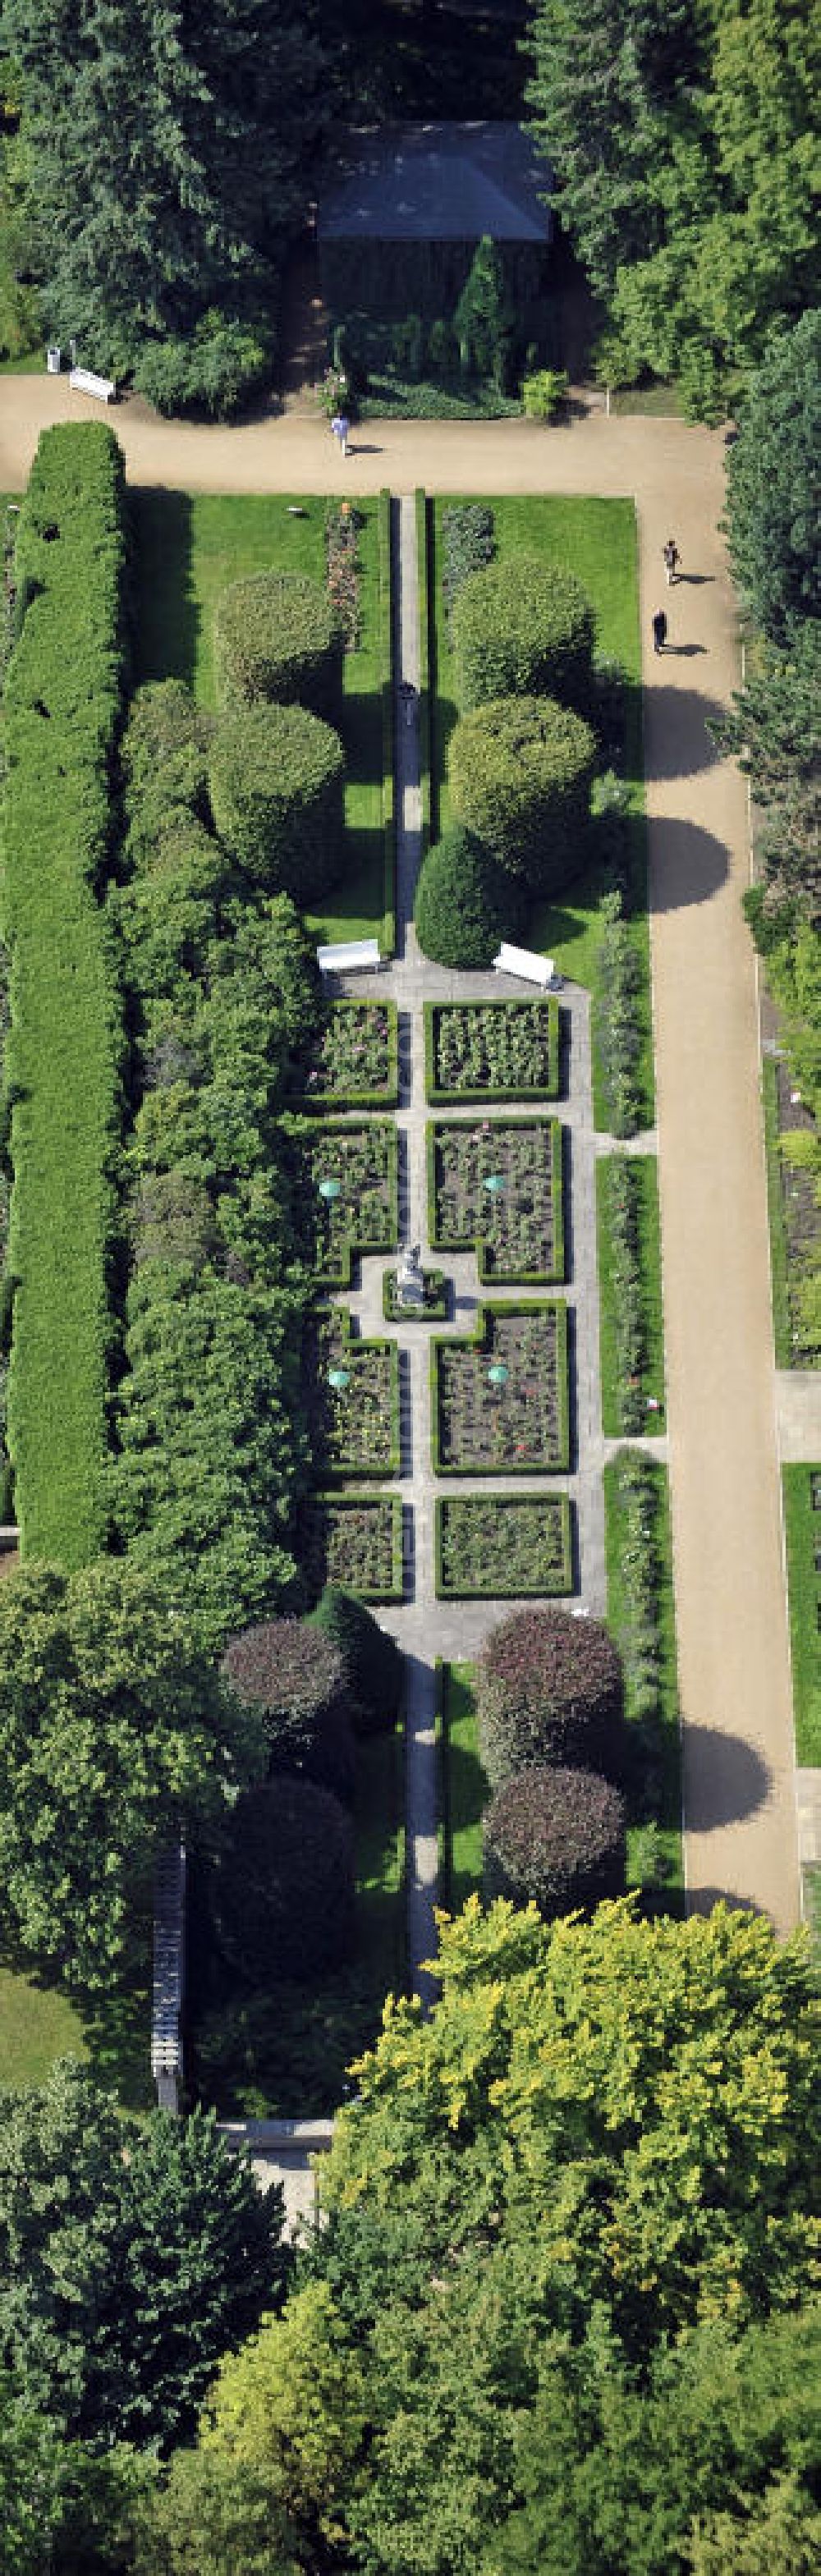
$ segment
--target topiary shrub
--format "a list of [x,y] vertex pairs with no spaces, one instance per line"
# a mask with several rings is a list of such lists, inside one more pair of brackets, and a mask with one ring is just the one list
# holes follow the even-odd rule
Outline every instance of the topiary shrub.
[[473,710],[458,722],[449,745],[449,777],[452,806],[459,821],[496,854],[499,862],[541,895],[559,889],[583,866],[587,853],[591,791],[596,757],[594,736],[587,722],[549,697],[526,696],[500,698]]
[[449,828],[424,856],[418,877],[414,905],[414,918],[419,944],[426,956],[448,967],[471,969],[490,967],[502,939],[515,938],[525,922],[524,890],[481,842],[459,825]]
[[320,717],[336,718],[341,701],[344,633],[327,591],[304,576],[268,569],[235,582],[219,599],[215,623],[215,657],[218,698],[227,707],[272,700],[286,703],[300,701]]
[[305,1983],[346,1957],[352,1937],[354,1906],[353,1828],[349,1814],[329,1792],[304,1779],[283,1775],[240,1796],[232,1812],[223,1849],[212,1871],[212,1913],[217,1943],[230,1967],[250,1982],[269,1987],[279,1978]]
[[482,1761],[493,1789],[524,1767],[578,1763],[620,1777],[623,1759],[623,1689],[620,1657],[607,1629],[596,1620],[578,1620],[562,1609],[517,1610],[492,1630],[481,1651],[477,1675],[477,1713]]
[[489,564],[464,582],[452,607],[451,628],[459,704],[463,712],[510,695],[545,694],[588,715],[593,697],[594,616],[592,606],[576,576],[562,567],[522,553]]
[[137,690],[132,700],[121,748],[122,763],[128,783],[139,791],[151,784],[158,769],[168,760],[193,745],[204,751],[210,738],[211,720],[197,705],[188,687],[177,678],[146,684]]
[[222,1674],[241,1699],[262,1715],[269,1751],[270,1773],[300,1773],[349,1804],[354,1794],[355,1756],[351,1725],[353,1706],[345,1658],[333,1638],[312,1624],[298,1619],[279,1618],[254,1625],[230,1641],[222,1660]]
[[376,1618],[364,1603],[338,1587],[326,1586],[311,1616],[311,1623],[332,1641],[344,1663],[353,1702],[353,1721],[357,1734],[365,1737],[394,1726],[402,1691],[403,1657],[393,1638],[381,1629]]
[[508,1779],[489,1804],[483,1819],[485,1901],[503,1896],[521,1907],[532,1900],[546,1918],[583,1906],[588,1908],[624,1892],[626,1856],[625,1808],[618,1790],[596,1772],[584,1769],[547,1766],[527,1769]]
[[302,706],[254,705],[225,715],[216,729],[209,767],[210,798],[216,829],[230,854],[253,882],[270,892],[285,891],[301,906],[318,899],[336,878],[341,863],[344,755],[339,735]]

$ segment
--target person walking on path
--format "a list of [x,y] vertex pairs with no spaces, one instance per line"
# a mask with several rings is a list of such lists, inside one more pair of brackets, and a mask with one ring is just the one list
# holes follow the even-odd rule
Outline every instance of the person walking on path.
[[680,559],[679,550],[674,539],[669,537],[663,549],[663,557],[666,573],[667,584],[671,587],[676,575]]
[[350,424],[347,416],[342,414],[333,416],[331,423],[331,430],[338,443],[343,458],[347,457],[347,442]]
[[654,650],[657,654],[661,652],[666,643],[667,633],[667,622],[666,613],[660,610],[653,615],[652,625]]

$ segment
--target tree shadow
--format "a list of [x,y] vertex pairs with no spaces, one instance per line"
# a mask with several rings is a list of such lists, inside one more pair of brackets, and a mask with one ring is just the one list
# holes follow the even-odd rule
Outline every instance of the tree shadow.
[[708,1832],[731,1824],[757,1812],[766,1801],[772,1776],[760,1754],[744,1739],[707,1726],[687,1725],[684,1736],[685,1821],[688,1831]]
[[686,1909],[688,1914],[709,1915],[717,1905],[722,1904],[732,1911],[746,1912],[759,1916],[765,1916],[767,1909],[751,1896],[741,1895],[717,1885],[689,1886],[687,1892]]
[[653,912],[661,914],[709,901],[726,881],[729,868],[729,856],[726,848],[716,837],[682,818],[660,818],[652,822],[650,829],[651,875],[651,899]]
[[[707,725],[722,720],[727,710],[710,696],[685,688],[668,685],[661,679],[646,686],[644,710],[644,774],[647,781],[692,776],[712,766],[719,756]],[[685,646],[667,647],[676,655],[687,655],[702,648]]]
[[135,596],[134,632],[137,640],[135,678],[136,685],[178,676],[193,687],[201,616],[192,581],[192,504],[189,494],[136,486],[129,494],[135,537],[131,574]]

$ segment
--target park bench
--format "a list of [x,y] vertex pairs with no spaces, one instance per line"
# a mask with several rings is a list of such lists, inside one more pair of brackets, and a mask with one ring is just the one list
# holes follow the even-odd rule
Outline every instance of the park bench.
[[521,947],[503,942],[493,961],[494,970],[507,973],[535,983],[546,989],[562,980],[556,975],[553,960]]
[[72,389],[80,391],[106,402],[116,398],[115,382],[82,367],[72,367],[69,374],[69,382]]
[[318,947],[316,953],[320,973],[344,972],[378,967],[381,963],[378,939],[371,938],[338,943]]

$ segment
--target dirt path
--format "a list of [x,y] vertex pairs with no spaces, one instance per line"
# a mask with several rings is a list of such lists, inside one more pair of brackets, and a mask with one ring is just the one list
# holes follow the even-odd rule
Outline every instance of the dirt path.
[[[634,494],[639,517],[659,1136],[671,1478],[681,1691],[685,1733],[686,1862],[690,1905],[704,1909],[718,1893],[765,1908],[783,1930],[798,1918],[798,1885],[789,1660],[782,1565],[754,962],[738,899],[748,876],[745,790],[733,766],[714,757],[704,719],[737,686],[739,668],[733,604],[717,523],[724,505],[723,436],[672,422],[604,418],[602,413],[549,433],[529,423],[365,424],[343,466],[321,422],[271,417],[232,431],[158,422],[137,402],[112,413],[132,481],[220,491],[409,489]],[[0,379],[0,489],[20,488],[46,421],[100,414],[61,379]],[[665,593],[660,550],[671,529],[680,545],[684,580]],[[654,659],[649,618],[662,603],[669,609],[670,650]]]

